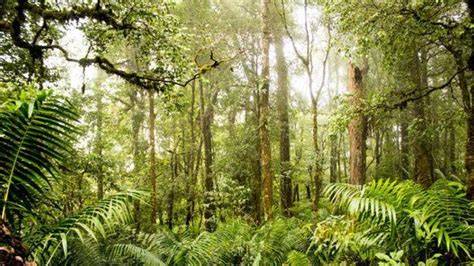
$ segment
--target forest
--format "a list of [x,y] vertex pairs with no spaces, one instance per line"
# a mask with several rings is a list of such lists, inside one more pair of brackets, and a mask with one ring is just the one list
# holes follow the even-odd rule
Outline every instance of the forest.
[[0,265],[434,265],[474,265],[474,0],[0,0]]

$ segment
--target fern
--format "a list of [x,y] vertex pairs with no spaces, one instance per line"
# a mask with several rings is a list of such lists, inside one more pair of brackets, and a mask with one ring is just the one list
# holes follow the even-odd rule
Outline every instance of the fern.
[[445,179],[440,179],[428,189],[424,189],[412,181],[401,182],[388,180],[373,181],[365,186],[359,187],[346,184],[331,184],[325,189],[325,194],[335,203],[357,218],[361,227],[367,230],[363,240],[369,243],[376,239],[384,244],[387,250],[397,250],[405,247],[412,257],[429,255],[436,248],[443,250],[452,256],[459,258],[466,257],[471,258],[471,246],[474,241],[474,211],[468,200],[464,198],[465,188],[463,184]]
[[74,139],[74,134],[78,132],[74,123],[78,118],[72,106],[66,101],[52,96],[46,91],[41,91],[34,97],[23,96],[19,99],[9,101],[2,106],[0,113],[0,184],[3,197],[1,217],[4,221],[7,217],[7,209],[12,208],[22,212],[33,208],[49,188],[52,180],[57,177],[56,163],[61,162],[64,154],[70,152],[71,148],[70,140]]
[[134,199],[141,199],[145,194],[140,191],[130,191],[115,194],[90,206],[83,209],[78,213],[61,221],[56,225],[46,230],[48,233],[43,236],[37,236],[33,243],[39,243],[42,245],[36,245],[32,247],[35,261],[41,261],[49,264],[57,253],[59,248],[62,247],[62,252],[66,257],[68,253],[68,240],[72,238],[77,238],[84,242],[87,237],[97,241],[98,237],[107,238],[106,231],[112,228],[118,223],[127,223],[131,221],[132,217],[129,208],[129,203]]
[[159,257],[153,253],[148,249],[129,243],[130,244],[117,244],[113,245],[109,248],[107,252],[110,259],[111,260],[118,257],[133,257],[137,259],[145,265],[167,265],[162,261],[161,261]]
[[294,266],[305,265],[311,265],[311,261],[309,259],[307,255],[301,252],[295,251],[291,251],[288,255],[287,264],[291,266],[294,265]]

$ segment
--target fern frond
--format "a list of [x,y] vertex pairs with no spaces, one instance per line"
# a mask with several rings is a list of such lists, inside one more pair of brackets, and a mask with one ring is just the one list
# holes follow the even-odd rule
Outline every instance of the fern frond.
[[46,261],[47,265],[57,253],[59,247],[62,247],[64,256],[67,256],[68,252],[67,244],[69,238],[77,238],[83,241],[88,237],[97,241],[98,237],[106,238],[106,230],[111,228],[118,223],[126,223],[132,220],[132,216],[129,207],[129,203],[135,199],[142,199],[146,194],[141,191],[130,191],[126,192],[121,192],[111,196],[83,209],[78,213],[59,222],[56,226],[49,228],[47,236],[40,236],[41,241],[36,242],[42,244],[33,247],[33,255],[36,261]]
[[118,257],[132,257],[137,259],[145,265],[167,265],[162,261],[161,261],[159,257],[150,251],[149,249],[143,248],[133,244],[115,244],[108,248],[107,252],[109,257],[111,260]]
[[73,107],[67,101],[51,96],[47,91],[41,91],[36,98],[12,100],[3,105],[0,114],[0,185],[3,198],[2,207],[2,219],[5,220],[8,208],[13,208],[21,211],[25,209],[32,209],[50,187],[51,182],[56,176],[57,170],[55,164],[63,160],[64,154],[71,151],[71,141],[78,130],[74,123],[78,120],[78,116]]

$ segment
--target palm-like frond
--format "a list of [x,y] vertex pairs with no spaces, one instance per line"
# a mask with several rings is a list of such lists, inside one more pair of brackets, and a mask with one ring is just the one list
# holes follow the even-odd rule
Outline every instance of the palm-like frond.
[[368,240],[367,236],[374,238],[386,239],[383,242],[388,250],[392,249],[397,250],[411,245],[419,249],[409,249],[410,252],[419,252],[419,254],[410,254],[414,256],[425,256],[428,249],[433,248],[441,248],[455,257],[465,256],[471,257],[471,246],[474,241],[474,210],[465,196],[465,187],[461,183],[440,179],[428,189],[424,189],[412,181],[406,181],[402,182],[386,180],[374,181],[364,186],[360,187],[344,184],[331,184],[326,188],[325,193],[329,198],[351,214],[356,216],[363,227],[368,229],[365,239]]
[[301,252],[295,251],[291,251],[288,255],[287,264],[291,266],[294,265],[294,266],[305,265],[311,265],[311,261],[309,259],[307,255]]
[[38,236],[29,241],[37,245],[32,246],[34,260],[49,263],[58,252],[59,248],[62,247],[62,252],[66,257],[68,253],[68,243],[69,239],[74,238],[84,241],[85,239],[90,238],[97,241],[99,237],[106,238],[106,232],[112,228],[118,223],[122,224],[132,221],[132,216],[129,207],[131,200],[143,198],[145,192],[137,191],[129,191],[115,194],[90,206],[83,209],[78,213],[59,222],[58,224],[47,230],[48,233],[44,236]]
[[6,218],[8,208],[15,208],[21,211],[31,209],[49,187],[52,178],[56,177],[56,163],[62,161],[64,153],[71,151],[70,141],[78,130],[74,124],[78,117],[73,108],[67,101],[52,97],[48,92],[43,91],[35,98],[8,101],[3,105],[0,114],[0,185],[3,198],[2,205],[2,220]]
[[167,264],[172,265],[209,265],[219,259],[214,253],[218,247],[218,243],[213,235],[207,232],[204,232],[200,234],[195,238],[188,234],[176,235],[164,228],[157,236],[156,248],[154,251],[158,254],[163,255]]
[[107,252],[111,260],[118,257],[132,257],[143,263],[145,265],[166,265],[158,256],[149,250],[149,248],[144,248],[140,246],[133,244],[130,243],[126,244],[115,244],[110,247]]

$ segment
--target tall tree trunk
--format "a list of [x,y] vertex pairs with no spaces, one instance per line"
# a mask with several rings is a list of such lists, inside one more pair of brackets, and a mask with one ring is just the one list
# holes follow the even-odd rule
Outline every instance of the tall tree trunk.
[[[409,149],[409,143],[408,128],[407,119],[401,116],[400,121],[400,176],[402,180],[407,180],[409,177],[410,170]],[[403,116],[403,114],[400,115]]]
[[[428,127],[427,123],[427,118],[425,112],[425,103],[423,98],[414,103],[414,108],[413,110],[416,121],[415,134],[422,137],[414,137],[415,140],[413,144],[415,161],[414,166],[414,179],[419,183],[428,188],[434,182],[434,177],[433,160],[430,141],[426,135]],[[413,58],[413,67],[412,76],[418,90],[420,91],[428,85],[425,71],[422,68],[422,64],[426,64],[426,62],[420,62],[420,60],[417,53],[415,51]]]
[[374,154],[375,158],[375,162],[376,170],[381,162],[383,141],[384,137],[383,130],[379,130],[378,128],[374,128],[375,140]]
[[[131,86],[128,93],[132,112],[131,115],[132,149],[133,157],[134,171],[134,175],[139,186],[143,185],[140,175],[140,171],[144,163],[144,154],[142,148],[143,148],[140,144],[141,140],[140,135],[140,130],[144,124],[145,116],[143,112],[144,107],[144,103],[142,98],[139,97],[144,95],[138,93],[138,88]],[[141,204],[139,199],[135,199],[133,204],[134,208],[133,217],[134,217],[136,233],[140,232],[141,226]],[[132,48],[129,52],[129,63],[128,67],[130,71],[139,71],[137,58],[136,57],[136,49]]]
[[283,40],[281,33],[277,30],[274,35],[275,48],[277,75],[278,73],[278,90],[277,105],[280,128],[280,162],[281,180],[280,184],[281,196],[281,201],[283,213],[287,216],[291,215],[290,210],[292,203],[292,183],[290,173],[290,144],[288,111],[289,107],[288,100],[288,69],[285,60]]
[[294,186],[294,191],[292,195],[293,199],[293,202],[297,202],[300,201],[299,186],[299,185],[297,182]]
[[[138,97],[138,92],[132,88],[133,91],[130,92],[130,98],[132,106],[132,120],[131,124],[132,134],[132,149],[133,155],[134,173],[137,178],[140,172],[140,168],[142,164],[142,154],[140,144],[140,129],[142,126],[144,118],[142,111],[143,104],[138,103],[142,101]],[[138,233],[140,229],[141,211],[140,200],[134,200],[134,214],[135,228]],[[142,185],[139,181],[138,185]]]
[[347,145],[346,134],[341,134],[340,137],[340,150],[342,150],[342,165],[344,180],[345,178],[346,182],[351,182],[349,181],[349,177],[348,168],[349,168],[348,164],[347,151],[346,149]]
[[[467,198],[474,200],[474,86],[471,82],[471,86],[469,89],[470,96],[470,100],[468,108],[466,109],[467,113],[467,138],[466,143],[465,162],[465,166],[467,173]],[[470,76],[472,77],[474,73],[474,50],[472,47],[474,47],[474,35],[472,27],[469,30],[469,35],[471,39],[471,49],[471,53],[468,60],[468,71],[471,75]],[[471,25],[474,24],[474,1],[470,0],[466,0],[468,7]]]
[[337,144],[338,140],[337,139],[337,134],[332,134],[334,135],[330,135],[330,181],[331,183],[335,183],[337,180],[337,174],[338,176],[337,169],[337,159],[338,161]]
[[178,162],[177,147],[175,147],[171,153],[170,163],[171,179],[171,188],[168,195],[168,220],[167,222],[169,230],[173,228],[174,209],[175,193],[175,184],[179,181],[177,180],[178,174]]
[[[205,99],[210,97],[205,97],[204,88],[202,81],[200,79],[199,84],[200,101],[201,123],[201,128],[204,147],[204,178],[205,194],[204,198],[205,208],[204,214],[206,230],[210,231],[214,231],[216,226],[215,217],[215,204],[210,193],[214,192],[214,186],[212,168],[213,163],[212,146],[212,136],[211,127],[213,116],[213,106],[211,101],[207,102],[207,108]],[[207,96],[210,93],[206,93]]]
[[96,124],[96,130],[95,149],[95,153],[98,158],[97,181],[97,197],[100,201],[104,196],[104,180],[103,161],[104,163],[103,156],[103,141],[102,137],[103,129],[103,111],[104,105],[102,100],[103,96],[103,92],[98,92],[96,96],[96,107],[97,111],[96,116],[97,117]]
[[348,90],[351,95],[351,104],[357,113],[353,119],[349,122],[349,135],[350,157],[350,184],[362,185],[365,183],[366,173],[366,149],[367,127],[367,119],[363,112],[363,101],[364,97],[363,82],[363,72],[358,67],[351,63],[349,63],[348,72]]
[[342,160],[341,156],[341,152],[345,152],[341,149],[343,149],[343,146],[341,145],[343,140],[342,139],[342,134],[338,134],[337,148],[337,176],[338,176],[337,180],[338,182],[342,182],[343,170],[341,166],[341,162]]
[[[188,226],[190,225],[192,221],[194,216],[195,198],[195,186],[197,179],[199,163],[200,163],[200,152],[201,148],[198,149],[198,153],[197,154],[195,145],[196,140],[195,127],[195,117],[194,113],[195,103],[196,82],[194,80],[191,84],[191,105],[189,115],[189,123],[191,134],[191,139],[187,169],[189,180],[186,185],[187,199],[187,211],[185,224]],[[201,140],[199,148],[202,144]],[[198,157],[196,160],[196,153]]]
[[[318,112],[317,101],[313,95],[311,100],[312,104],[312,139],[315,158],[314,161],[314,166],[311,167],[312,171],[310,173],[312,180],[314,189],[313,193],[312,204],[312,209],[314,212],[318,212],[321,190],[322,186],[322,182],[321,173],[322,173],[320,164],[321,156],[318,143]],[[312,87],[312,85],[309,86]]]
[[[465,163],[465,167],[467,171],[467,198],[473,200],[474,200],[474,109],[471,105],[471,111],[467,120],[467,139],[466,144]],[[474,85],[472,85],[470,90],[471,92],[471,98],[474,98]],[[472,67],[470,72],[474,73],[474,69]]]
[[455,164],[456,158],[456,129],[454,123],[451,123],[451,124],[448,129],[447,136],[448,140],[447,147],[447,153],[446,158],[447,156],[446,173],[447,175],[456,174],[456,168]]
[[262,71],[261,75],[262,83],[260,93],[260,102],[259,133],[261,154],[260,152],[261,161],[263,193],[263,212],[265,221],[270,220],[272,216],[273,194],[273,175],[271,167],[271,149],[268,125],[269,109],[269,80],[270,76],[269,69],[269,51],[270,41],[269,18],[269,10],[270,0],[261,0],[261,30],[262,38],[261,42],[262,54]]
[[248,184],[251,189],[249,204],[253,211],[255,224],[260,224],[262,220],[262,199],[261,195],[262,185],[260,154],[261,153],[259,136],[260,100],[259,91],[260,87],[259,80],[257,79],[259,71],[258,66],[257,57],[253,56],[250,60],[251,64],[250,68],[242,59],[242,64],[246,76],[249,83],[255,86],[252,92],[246,100],[245,109],[245,120],[246,124],[251,125],[254,131],[254,136],[258,136],[252,140],[252,144],[254,144],[255,151],[255,155],[250,158],[253,171],[252,177],[250,179]]
[[155,140],[155,122],[156,116],[155,118],[154,104],[155,106],[154,99],[154,93],[153,89],[148,91],[149,115],[149,119],[148,123],[149,131],[149,143],[150,147],[149,154],[149,174],[151,189],[151,209],[150,220],[151,224],[155,224],[157,215],[157,197],[156,192],[157,194],[156,185],[156,163]]

